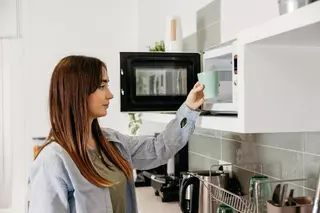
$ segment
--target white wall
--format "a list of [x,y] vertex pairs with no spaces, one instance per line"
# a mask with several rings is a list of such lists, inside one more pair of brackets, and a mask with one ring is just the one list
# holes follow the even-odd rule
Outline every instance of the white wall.
[[26,103],[23,97],[24,93],[23,94],[25,83],[25,74],[23,68],[23,54],[22,41],[21,39],[9,40],[1,40],[2,45],[3,61],[2,71],[5,73],[6,88],[4,99],[4,106],[5,104],[4,112],[6,115],[4,119],[5,134],[4,141],[5,152],[4,156],[5,162],[4,167],[5,183],[4,187],[5,193],[0,201],[0,205],[1,206],[11,210],[6,212],[22,212],[25,204],[25,195],[27,179],[28,164],[27,157],[31,153],[28,153],[28,146],[26,138],[25,118],[24,114],[28,111],[23,107]]
[[58,61],[63,57],[70,54],[83,54],[98,57],[106,62],[111,80],[110,85],[115,97],[111,104],[107,117],[101,120],[101,125],[112,127],[124,132],[127,131],[126,116],[120,113],[119,90],[119,61],[118,57],[119,51],[129,51],[137,49],[137,1],[122,0],[118,1],[105,0],[85,1],[72,0],[68,1],[61,0],[53,1],[31,0],[28,6],[28,20],[26,24],[29,27],[25,34],[27,56],[28,60],[26,69],[29,74],[28,82],[30,82],[28,98],[31,101],[29,118],[32,136],[40,136],[47,135],[49,129],[47,114],[47,98],[49,82],[53,68]]
[[154,42],[156,41],[165,40],[165,35],[166,19],[167,15],[170,15],[175,12],[175,1],[169,0],[161,0],[163,1],[155,0],[138,0],[138,16],[139,34],[138,43],[139,51],[148,51],[148,46],[154,46]]
[[11,179],[12,157],[11,153],[12,148],[10,126],[11,117],[10,114],[10,105],[11,107],[10,98],[10,81],[6,81],[4,80],[10,78],[10,72],[3,62],[3,61],[8,59],[4,54],[4,42],[0,39],[0,104],[1,102],[0,109],[0,208],[8,208],[11,204],[11,189],[12,183]]

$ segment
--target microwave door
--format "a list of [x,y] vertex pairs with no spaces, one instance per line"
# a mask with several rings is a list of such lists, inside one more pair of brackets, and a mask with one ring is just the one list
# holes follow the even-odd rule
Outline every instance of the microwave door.
[[185,100],[187,96],[187,93],[192,87],[196,81],[196,75],[201,69],[201,58],[199,53],[173,53],[133,52],[120,52],[120,85],[121,107],[121,112],[136,111],[160,111],[173,112],[177,110]]

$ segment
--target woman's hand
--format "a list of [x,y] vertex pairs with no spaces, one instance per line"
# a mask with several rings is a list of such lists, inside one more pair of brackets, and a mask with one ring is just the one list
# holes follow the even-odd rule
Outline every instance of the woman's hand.
[[186,100],[186,105],[192,110],[194,110],[200,107],[204,102],[204,92],[203,94],[204,86],[198,82],[194,85],[194,86],[192,90],[189,93]]

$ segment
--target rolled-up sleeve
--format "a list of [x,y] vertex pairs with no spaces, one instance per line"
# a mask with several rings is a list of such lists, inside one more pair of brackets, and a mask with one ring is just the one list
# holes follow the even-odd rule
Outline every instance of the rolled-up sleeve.
[[193,132],[195,128],[195,123],[200,113],[200,112],[189,109],[185,103],[179,108],[176,114],[176,117],[168,123],[164,131],[155,137],[145,136],[126,136],[122,135],[120,139],[121,140],[126,143],[128,148],[131,155],[133,165],[135,169],[145,170],[157,167],[166,163],[172,157],[181,149],[185,146],[190,136]]
[[63,168],[58,168],[62,166],[57,159],[42,159],[33,169],[32,174],[29,181],[30,189],[30,200],[29,213],[69,213],[70,211],[68,201],[68,190],[67,185],[62,176],[63,172]]

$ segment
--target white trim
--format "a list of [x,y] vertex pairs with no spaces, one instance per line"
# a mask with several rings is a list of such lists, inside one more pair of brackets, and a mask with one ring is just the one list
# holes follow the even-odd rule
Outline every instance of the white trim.
[[205,60],[213,58],[220,57],[225,55],[232,54],[233,52],[233,50],[232,43],[226,46],[223,46],[218,48],[212,49],[205,51],[203,55],[203,59]]

